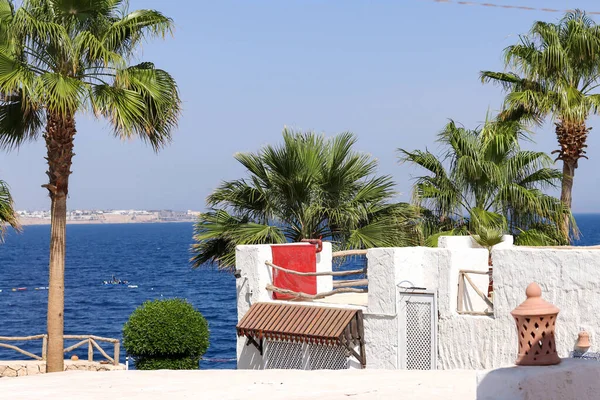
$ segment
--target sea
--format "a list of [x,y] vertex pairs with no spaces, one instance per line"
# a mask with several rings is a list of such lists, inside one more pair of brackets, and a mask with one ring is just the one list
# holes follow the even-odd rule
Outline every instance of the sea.
[[[210,347],[200,363],[200,369],[236,369],[236,336],[235,327],[237,320],[235,279],[232,274],[220,271],[210,265],[194,270],[189,262],[193,230],[193,223],[160,223],[154,224],[68,225],[65,279],[65,334],[91,335],[122,339],[122,329],[130,314],[145,301],[177,297],[186,299],[204,315],[210,326]],[[9,231],[0,247],[0,336],[28,336],[44,333],[46,329],[46,315],[48,276],[49,226],[26,226],[21,234]],[[600,244],[600,214],[581,214],[575,216],[582,236],[575,244],[583,246]],[[0,360],[23,359],[22,355],[10,349],[0,348]],[[41,353],[41,341],[18,343],[21,348],[37,354]],[[128,281],[130,285],[104,285],[102,281],[111,280],[113,276]],[[87,360],[87,346],[68,353]],[[107,353],[112,356],[112,347],[106,346]],[[126,362],[123,350],[120,362]]]

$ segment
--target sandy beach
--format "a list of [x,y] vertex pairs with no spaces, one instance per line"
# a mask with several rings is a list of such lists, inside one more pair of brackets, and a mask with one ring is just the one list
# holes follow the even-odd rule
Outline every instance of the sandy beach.
[[132,371],[94,372],[72,371],[63,373],[0,379],[0,394],[14,400],[47,399],[73,400],[126,399],[131,400],[188,399],[243,400],[252,399],[291,400],[314,399],[325,400],[354,400],[397,399],[401,398],[415,400],[472,400],[476,398],[476,371],[400,371],[378,370],[316,371],[282,370],[253,371],[249,370],[234,370],[172,371],[162,370],[158,371]]

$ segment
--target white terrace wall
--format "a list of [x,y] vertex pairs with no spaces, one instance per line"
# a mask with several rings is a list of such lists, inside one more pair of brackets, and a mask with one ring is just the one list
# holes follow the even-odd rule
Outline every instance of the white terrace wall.
[[600,315],[597,311],[597,306],[600,302],[600,251],[587,249],[544,249],[509,247],[493,250],[494,272],[494,317],[458,315],[457,310],[457,295],[458,273],[460,269],[487,271],[487,250],[464,247],[453,248],[405,248],[373,249],[368,252],[369,288],[369,303],[366,313],[365,321],[368,368],[397,368],[398,326],[396,305],[398,293],[397,286],[417,286],[436,291],[438,298],[438,369],[489,369],[513,364],[517,348],[516,328],[509,312],[525,299],[525,287],[532,282],[538,282],[542,288],[544,298],[562,309],[557,322],[557,348],[561,357],[567,357],[573,348],[579,331],[585,329],[594,337],[600,326]]
[[[493,250],[494,272],[494,316],[461,316],[457,312],[457,299],[459,270],[487,271],[488,253],[469,238],[440,238],[440,248],[378,248],[368,250],[368,307],[336,305],[332,306],[360,308],[364,311],[367,368],[398,369],[399,328],[398,321],[399,287],[423,287],[436,292],[438,307],[438,369],[491,369],[513,364],[517,349],[516,328],[509,312],[524,300],[526,286],[535,280],[542,287],[543,297],[561,309],[557,323],[557,348],[561,357],[567,357],[572,350],[579,331],[584,329],[591,333],[592,346],[600,331],[600,313],[596,312],[600,300],[600,250],[584,249],[544,249],[513,247],[511,237]],[[271,270],[264,263],[273,259],[270,246],[238,246],[236,257],[241,276],[236,282],[238,298],[238,320],[242,318],[253,303],[260,301],[275,301],[265,288],[271,281]],[[263,360],[254,346],[245,346],[245,338],[237,338],[238,368],[261,369]],[[331,245],[324,242],[324,248],[317,258],[317,271],[331,271]],[[324,276],[317,279],[318,292],[330,291],[332,287],[331,276]],[[475,283],[484,293],[487,286],[487,275],[471,275]],[[471,297],[473,308],[482,307],[473,293],[466,293]],[[592,347],[591,352],[600,348]]]
[[[399,324],[403,321],[398,321],[399,287],[423,287],[437,292],[439,322],[438,329],[438,340],[441,349],[442,343],[455,340],[447,335],[443,321],[458,316],[456,312],[459,269],[465,269],[487,271],[488,251],[483,249],[464,248],[452,251],[447,249],[419,247],[410,248],[379,248],[369,250],[367,255],[368,261],[369,287],[368,305],[365,315],[365,343],[367,350],[367,368],[377,368],[394,369],[398,368]],[[447,367],[442,354],[438,354],[438,368]],[[460,347],[460,337],[457,344],[450,347]],[[487,277],[484,283],[487,288]]]

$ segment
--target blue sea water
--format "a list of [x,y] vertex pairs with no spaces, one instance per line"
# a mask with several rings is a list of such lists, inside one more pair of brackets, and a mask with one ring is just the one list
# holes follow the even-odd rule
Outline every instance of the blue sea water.
[[[67,240],[65,319],[65,334],[90,334],[121,339],[123,325],[132,311],[146,300],[176,297],[185,298],[201,311],[208,321],[211,330],[210,347],[200,367],[206,369],[235,368],[235,327],[237,318],[235,280],[231,274],[220,272],[212,268],[192,269],[189,262],[193,225],[189,223],[161,224],[81,225],[68,225]],[[48,285],[49,226],[27,226],[21,234],[9,233],[0,247],[0,336],[22,336],[40,334],[46,331],[47,290],[34,290]],[[582,235],[577,245],[600,244],[600,214],[576,215]],[[104,286],[102,281],[111,279],[112,275],[138,286],[130,289],[126,285]],[[0,359],[18,359],[24,357],[11,350],[0,349]],[[39,355],[41,348],[41,342],[29,342],[20,346]],[[87,358],[87,350],[83,348],[69,354],[77,354],[82,358]],[[27,287],[25,291],[11,291],[20,287]],[[123,351],[120,362],[124,362]],[[113,350],[107,348],[110,356]]]
[[[112,338],[121,338],[122,328],[132,311],[146,300],[161,298],[181,297],[191,302],[208,320],[211,332],[210,347],[200,368],[235,368],[235,327],[237,320],[235,278],[230,274],[210,269],[192,269],[189,262],[193,227],[191,223],[155,224],[68,225],[65,279],[65,334],[90,334]],[[47,290],[34,290],[35,287],[46,287],[48,283],[49,226],[27,226],[21,234],[10,232],[0,250],[0,336],[20,336],[40,334],[46,331]],[[103,280],[110,280],[113,274],[138,288],[129,288],[125,285],[102,285]],[[18,359],[24,357],[13,351],[0,348],[0,359]],[[41,342],[31,342],[23,348],[40,354]],[[80,358],[88,359],[85,345],[78,354]],[[11,292],[11,288],[27,287],[26,291]],[[108,354],[112,356],[112,349],[107,346]]]

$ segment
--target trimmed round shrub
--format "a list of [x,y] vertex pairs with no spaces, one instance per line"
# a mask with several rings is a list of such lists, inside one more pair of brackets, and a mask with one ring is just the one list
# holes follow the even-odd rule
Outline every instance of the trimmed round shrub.
[[198,369],[200,359],[207,349],[209,344],[209,331],[207,322],[200,312],[184,299],[174,299],[147,301],[135,310],[130,316],[123,329],[123,345],[129,355],[133,357],[137,369],[144,370],[167,369]]

